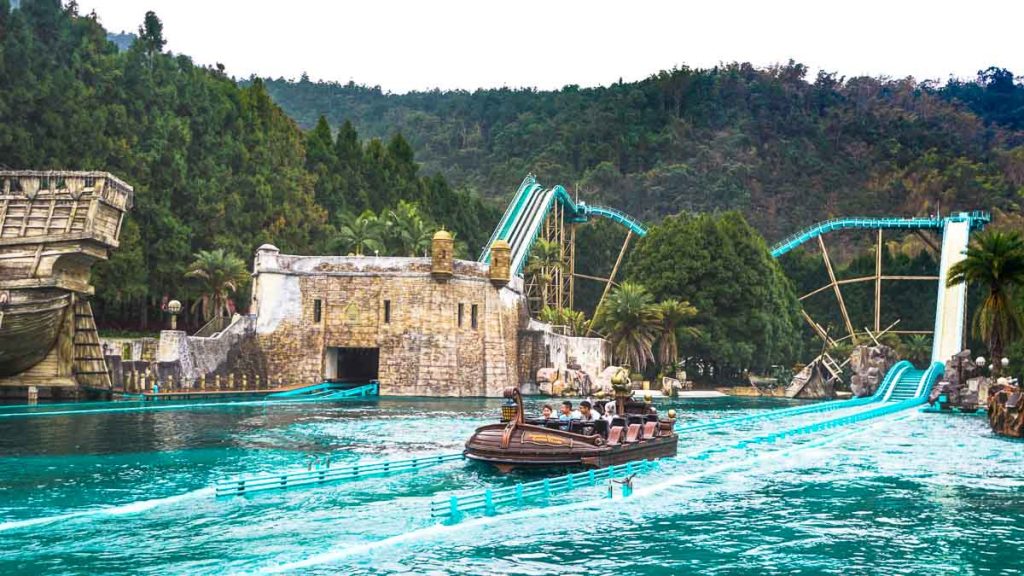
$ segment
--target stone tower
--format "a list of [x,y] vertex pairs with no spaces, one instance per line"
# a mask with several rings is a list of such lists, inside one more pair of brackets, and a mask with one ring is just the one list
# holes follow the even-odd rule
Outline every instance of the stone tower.
[[432,239],[432,253],[431,273],[434,278],[441,281],[446,281],[453,276],[453,262],[454,240],[450,233],[442,229],[435,233]]
[[499,239],[492,244],[491,249],[491,260],[488,273],[491,283],[498,287],[507,285],[510,280],[510,268],[511,248],[507,241]]

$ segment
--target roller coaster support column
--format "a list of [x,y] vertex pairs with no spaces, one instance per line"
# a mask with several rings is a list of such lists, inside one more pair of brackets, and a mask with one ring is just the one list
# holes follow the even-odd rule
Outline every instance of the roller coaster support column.
[[845,325],[851,337],[853,343],[857,344],[857,338],[851,322],[842,296],[841,291],[834,273],[826,247],[821,236],[817,237],[821,249],[824,262],[833,288],[836,296]]
[[874,330],[876,333],[880,332],[881,325],[880,320],[881,281],[882,259],[883,242],[882,237],[882,229],[878,229],[877,234],[876,259],[875,290],[874,325]]
[[632,237],[632,231],[628,230],[620,252],[617,258],[599,301],[594,311],[593,318],[597,318],[604,301],[614,282],[619,267],[627,250],[629,244]]

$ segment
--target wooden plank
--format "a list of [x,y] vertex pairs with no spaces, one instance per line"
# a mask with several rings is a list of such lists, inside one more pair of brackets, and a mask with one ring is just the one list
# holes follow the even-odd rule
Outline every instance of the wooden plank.
[[881,288],[882,264],[882,258],[883,242],[882,231],[880,228],[877,233],[876,258],[874,315],[874,328],[875,332],[880,332],[880,310]]
[[56,205],[56,196],[51,197],[50,203],[46,219],[45,228],[45,234],[49,234],[51,225],[53,218],[54,212]]
[[835,275],[822,237],[818,236],[819,245],[822,251],[822,255],[840,308],[840,311],[849,334],[854,344],[858,343],[855,331],[852,326],[839,285],[837,284]]
[[5,225],[8,209],[9,204],[9,200],[5,198],[0,205],[0,236],[2,236],[2,232]]
[[596,319],[603,304],[603,302],[611,288],[619,267],[630,242],[632,235],[632,230],[627,230],[627,234],[624,241],[610,275],[594,312],[593,318]]

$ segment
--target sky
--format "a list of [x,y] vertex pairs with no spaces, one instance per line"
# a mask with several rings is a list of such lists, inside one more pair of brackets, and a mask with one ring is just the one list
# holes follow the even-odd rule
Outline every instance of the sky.
[[168,51],[190,55],[199,64],[224,64],[229,75],[298,78],[305,72],[312,80],[355,82],[397,93],[429,89],[470,89],[506,86],[556,89],[569,84],[592,86],[642,79],[658,71],[682,65],[703,69],[723,62],[744,61],[763,66],[795,60],[808,66],[813,76],[819,69],[849,77],[864,75],[946,80],[951,76],[973,78],[978,70],[995,65],[1024,75],[1024,54],[1014,27],[1024,20],[1024,3],[1015,1],[818,0],[752,1],[720,0],[685,1],[525,0],[362,0],[358,2],[317,0],[79,0],[80,13],[95,10],[104,26],[112,32],[137,30],[147,10],[154,10],[163,22]]

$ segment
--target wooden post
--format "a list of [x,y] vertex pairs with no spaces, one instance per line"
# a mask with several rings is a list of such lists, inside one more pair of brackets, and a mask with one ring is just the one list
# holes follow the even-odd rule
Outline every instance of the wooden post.
[[875,282],[874,332],[880,332],[880,303],[881,291],[882,269],[882,254],[883,246],[882,231],[880,228],[877,233],[876,263]]
[[220,374],[215,374],[215,389],[219,391],[221,388],[221,378]]
[[569,309],[573,311],[574,305],[575,269],[576,226],[577,224],[570,224],[569,258],[568,299]]
[[167,391],[169,392],[173,390],[174,390],[174,376],[172,375],[168,375],[165,383]]
[[247,375],[243,373],[241,376],[241,388],[242,390],[246,390],[248,386],[247,385]]
[[594,312],[593,319],[598,318],[599,313],[605,299],[613,283],[620,265],[625,254],[632,236],[632,230],[628,230],[623,244],[601,296]]
[[234,373],[230,373],[229,372],[228,377],[227,387],[232,390],[235,389],[235,375]]
[[204,391],[206,387],[206,374],[201,374],[199,380],[199,387],[200,391]]
[[821,236],[817,237],[822,253],[823,259],[837,299],[844,322],[854,345],[858,343],[855,331],[852,326],[839,285],[837,284],[835,275],[825,245]]
[[261,387],[261,379],[259,373],[254,376],[255,381],[254,385],[254,389],[259,390]]

